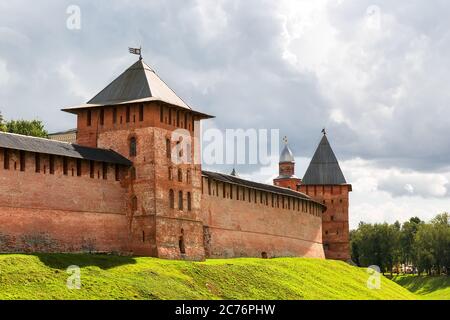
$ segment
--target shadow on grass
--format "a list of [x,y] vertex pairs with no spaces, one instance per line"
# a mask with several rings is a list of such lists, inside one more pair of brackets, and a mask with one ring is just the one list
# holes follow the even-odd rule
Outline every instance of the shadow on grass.
[[432,293],[438,290],[445,289],[450,287],[450,277],[445,275],[441,276],[418,276],[412,275],[410,276],[401,276],[397,278],[395,276],[393,280],[402,286],[415,293],[419,292],[420,290],[420,294],[427,294]]
[[42,263],[51,268],[65,270],[68,266],[75,265],[81,267],[94,266],[98,267],[102,269],[108,269],[119,266],[123,265],[132,264],[136,264],[136,260],[132,257],[126,256],[121,256],[101,254],[57,254],[35,253],[33,255],[39,258]]

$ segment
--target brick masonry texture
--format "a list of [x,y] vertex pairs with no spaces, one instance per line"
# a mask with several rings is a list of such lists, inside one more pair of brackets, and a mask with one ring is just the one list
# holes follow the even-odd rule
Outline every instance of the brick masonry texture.
[[[186,154],[177,155],[193,158],[200,147],[195,141],[194,127],[201,119],[192,111],[157,102],[150,102],[143,104],[118,105],[100,108],[81,109],[77,111],[77,144],[114,150],[132,161],[133,167],[118,166],[81,160],[81,173],[75,159],[54,156],[52,166],[48,154],[40,154],[40,168],[36,168],[35,153],[25,153],[25,162],[21,161],[19,150],[8,150],[9,166],[4,165],[4,151],[0,148],[0,252],[108,252],[176,259],[202,260],[206,257],[269,257],[294,256],[344,259],[348,258],[348,190],[344,188],[319,191],[300,186],[300,190],[319,202],[280,196],[278,204],[272,204],[271,192],[262,194],[257,190],[209,181],[202,174],[201,165],[190,163],[177,164],[168,154],[178,143],[187,144]],[[295,190],[300,181],[279,180],[280,185]],[[172,136],[176,129],[184,129],[183,140],[173,141]],[[322,218],[323,200],[328,208]],[[324,254],[322,238],[328,243]],[[205,187],[208,183],[216,185],[212,190]]]
[[349,241],[349,216],[348,212],[349,206],[349,193],[351,189],[350,185],[330,185],[326,186],[320,185],[300,185],[298,190],[310,196],[317,201],[323,203],[327,208],[322,217],[322,221],[323,229],[322,236],[325,252],[326,259],[349,260],[350,258]]

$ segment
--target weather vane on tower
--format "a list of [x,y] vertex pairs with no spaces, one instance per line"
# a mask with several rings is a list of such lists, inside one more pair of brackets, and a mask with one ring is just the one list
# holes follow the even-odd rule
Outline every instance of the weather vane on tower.
[[129,47],[129,53],[137,55],[139,55],[139,60],[142,60],[142,49],[141,47],[137,48],[133,48]]
[[284,136],[283,138],[283,142],[285,143],[286,146],[288,144],[288,140],[287,136]]

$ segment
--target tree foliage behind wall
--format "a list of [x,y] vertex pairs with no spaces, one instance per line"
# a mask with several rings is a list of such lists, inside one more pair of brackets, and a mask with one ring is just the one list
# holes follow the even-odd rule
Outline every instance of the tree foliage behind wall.
[[3,116],[0,111],[0,131],[5,132],[6,130],[6,126],[4,122]]
[[437,216],[429,223],[422,222],[419,218],[415,217],[406,222],[401,225],[397,222],[391,225],[386,223],[382,224],[370,224],[360,223],[357,230],[352,230],[350,234],[351,240],[351,253],[353,261],[360,266],[378,265],[383,272],[390,272],[396,266],[403,264],[408,265],[412,264],[419,272],[436,273],[449,273],[450,269],[450,225],[449,221],[450,217],[449,213],[444,213]]
[[12,120],[5,122],[0,111],[0,131],[30,136],[46,138],[48,137],[48,133],[45,129],[43,123],[39,120]]

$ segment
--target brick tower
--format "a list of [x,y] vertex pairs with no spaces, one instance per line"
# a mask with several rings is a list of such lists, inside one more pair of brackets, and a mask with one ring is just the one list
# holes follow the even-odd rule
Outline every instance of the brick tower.
[[302,180],[295,176],[295,159],[292,152],[288,146],[287,142],[287,138],[284,138],[285,145],[281,153],[279,161],[279,176],[274,179],[274,185],[291,189],[296,191],[301,181]]
[[[63,110],[77,115],[77,143],[81,145],[111,149],[128,158],[133,164],[124,180],[128,191],[127,215],[129,239],[128,250],[134,254],[148,255],[165,258],[175,258],[204,259],[203,236],[203,224],[199,217],[201,203],[201,164],[192,162],[200,145],[195,140],[200,120],[210,118],[211,116],[195,111],[173,92],[141,58],[131,66],[86,104]],[[100,175],[103,169],[98,168],[94,162],[91,166],[91,175]]]
[[323,214],[322,223],[322,237],[326,259],[333,259],[346,261],[350,259],[349,244],[349,194],[352,190],[352,186],[346,182],[345,178],[341,170],[337,159],[328,141],[325,130],[323,130],[323,136],[312,159],[300,185],[298,191],[302,192],[310,196],[317,201],[326,205],[327,209]]

